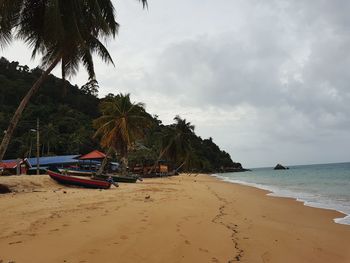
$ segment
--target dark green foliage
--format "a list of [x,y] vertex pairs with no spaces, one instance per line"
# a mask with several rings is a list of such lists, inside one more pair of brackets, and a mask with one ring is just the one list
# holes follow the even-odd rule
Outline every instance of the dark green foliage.
[[[100,147],[98,141],[93,139],[94,129],[91,123],[100,116],[99,107],[100,102],[116,98],[114,94],[108,94],[104,99],[98,99],[90,87],[85,86],[80,89],[66,81],[63,86],[63,80],[50,75],[44,86],[33,98],[31,102],[24,112],[23,117],[19,123],[4,159],[22,157],[35,156],[36,150],[36,133],[30,130],[36,128],[36,119],[40,118],[41,155],[56,155],[86,153]],[[241,164],[232,162],[229,154],[218,147],[211,138],[203,139],[196,135],[193,126],[189,123],[177,116],[173,125],[163,125],[157,116],[153,116],[153,125],[145,129],[145,137],[134,144],[129,151],[129,165],[139,164],[152,165],[159,157],[166,144],[167,138],[176,132],[176,128],[185,129],[181,136],[185,138],[178,141],[168,149],[160,159],[162,161],[167,161],[176,169],[186,158],[186,163],[181,170],[204,172],[222,171],[223,168],[239,168]],[[19,102],[41,73],[39,68],[31,70],[26,66],[22,66],[15,62],[9,62],[4,58],[0,58],[0,140],[3,132],[7,127],[8,123]],[[95,83],[88,83],[87,85],[95,85]]]
[[[239,170],[242,168],[240,164],[232,162],[230,155],[226,152],[221,150],[212,140],[212,138],[207,139],[203,139],[194,133],[194,126],[177,116],[174,119],[176,123],[169,125],[164,125],[154,116],[155,123],[157,124],[150,129],[145,139],[140,144],[144,147],[139,147],[129,154],[130,164],[146,162],[148,166],[158,160],[162,161],[166,161],[175,169],[180,166],[185,162],[185,164],[182,168],[183,171],[210,172],[224,172],[228,168],[235,168]],[[145,154],[147,160],[142,160],[142,156],[141,152]],[[176,129],[180,129],[180,133],[178,137],[176,135]]]
[[[45,86],[33,98],[25,111],[12,139],[4,159],[29,156],[30,150],[32,144],[31,156],[35,156],[36,150],[35,146],[36,140],[36,133],[29,130],[36,129],[36,119],[40,118],[41,144],[41,151],[44,155],[63,154],[74,154],[88,151],[94,149],[98,146],[98,142],[92,140],[93,130],[91,121],[99,116],[98,109],[99,99],[92,95],[87,94],[76,86],[72,86],[67,81],[63,90],[63,80],[62,80],[51,75],[43,86]],[[6,129],[12,115],[23,96],[32,85],[41,73],[41,70],[37,68],[30,71],[28,67],[19,66],[17,62],[10,62],[1,57],[0,62],[0,129],[1,133],[0,138],[2,137],[2,132]]]

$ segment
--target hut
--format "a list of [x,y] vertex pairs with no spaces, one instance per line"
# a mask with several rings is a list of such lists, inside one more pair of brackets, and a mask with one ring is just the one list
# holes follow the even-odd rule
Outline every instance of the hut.
[[0,163],[0,174],[3,175],[14,175],[27,174],[27,172],[30,168],[31,166],[27,159],[19,159],[15,160],[4,160],[1,162]]
[[131,167],[132,174],[133,173],[138,174],[143,177],[144,177],[165,176],[169,174],[169,165],[165,160],[161,160],[156,164],[149,160],[148,160],[141,164],[136,164]]
[[91,170],[97,170],[100,166],[104,158],[106,158],[106,154],[97,150],[95,150],[91,152],[81,156],[78,159],[79,163],[79,167],[84,169]]

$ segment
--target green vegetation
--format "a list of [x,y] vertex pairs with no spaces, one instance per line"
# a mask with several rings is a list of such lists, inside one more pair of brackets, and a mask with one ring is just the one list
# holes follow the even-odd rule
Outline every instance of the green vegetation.
[[[42,67],[46,69],[37,79],[22,99],[9,124],[0,146],[0,160],[2,160],[14,131],[21,117],[24,110],[32,97],[39,89],[47,79],[51,71],[61,62],[62,79],[69,75],[74,75],[78,70],[80,63],[84,66],[87,71],[89,76],[89,80],[95,80],[95,75],[93,59],[93,54],[99,56],[103,61],[113,63],[113,61],[108,51],[100,40],[106,40],[111,37],[114,38],[118,30],[119,25],[115,20],[115,11],[111,0],[78,1],[46,0],[48,1],[12,0],[2,0],[0,3],[0,47],[9,44],[13,38],[23,40],[32,50],[32,58],[41,53],[42,57]],[[147,4],[147,0],[142,0],[143,6]]]
[[[128,152],[129,165],[140,163],[146,163],[152,165],[158,160],[165,160],[170,162],[174,168],[181,166],[184,170],[207,172],[220,171],[224,168],[241,168],[240,163],[233,163],[228,153],[221,151],[211,138],[203,139],[195,134],[193,125],[180,117],[175,117],[175,123],[171,125],[165,125],[155,116],[150,116],[144,109],[142,104],[131,103],[128,95],[116,95],[111,94],[101,99],[97,98],[97,82],[89,83],[80,88],[50,74],[47,80],[25,110],[23,116],[16,129],[5,156],[5,159],[35,156],[35,134],[30,130],[36,128],[36,119],[40,118],[41,149],[42,155],[56,155],[86,153],[94,149],[100,149],[100,138],[93,137],[97,130],[93,126],[94,119],[96,128],[101,127],[101,122],[118,116],[117,111],[110,111],[111,105],[121,103],[140,112],[150,120],[151,125],[142,123],[139,131],[129,135]],[[11,117],[23,95],[30,89],[32,84],[43,72],[38,68],[31,70],[26,66],[22,66],[15,62],[9,62],[4,58],[0,58],[0,131],[6,130]],[[115,147],[120,157],[120,149],[117,143]],[[107,150],[109,144],[103,144],[103,150]],[[130,127],[130,131],[134,131],[137,127]],[[105,120],[102,115],[109,116]],[[1,132],[0,139],[4,134]]]
[[130,99],[130,94],[125,95],[121,94],[115,96],[110,96],[102,101],[100,105],[100,109],[102,116],[94,120],[94,126],[97,130],[94,137],[101,137],[101,146],[108,149],[108,152],[115,151],[119,156],[121,163],[123,175],[126,173],[128,165],[128,151],[137,140],[142,140],[151,124],[152,124],[152,117],[146,112],[142,103],[132,103]]

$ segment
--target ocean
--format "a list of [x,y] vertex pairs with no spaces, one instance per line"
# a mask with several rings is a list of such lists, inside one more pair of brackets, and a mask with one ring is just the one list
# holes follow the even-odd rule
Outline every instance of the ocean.
[[335,210],[343,213],[347,216],[340,218],[333,219],[337,223],[350,225],[350,162],[346,163],[326,164],[289,166],[290,170],[273,170],[273,167],[267,168],[256,168],[249,172],[216,174],[215,176],[225,181],[235,183],[251,186],[270,191],[269,195],[283,197],[290,197],[302,202],[308,206]]

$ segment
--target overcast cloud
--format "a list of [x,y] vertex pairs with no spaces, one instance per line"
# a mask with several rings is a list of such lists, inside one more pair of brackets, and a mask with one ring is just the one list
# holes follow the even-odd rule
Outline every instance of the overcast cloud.
[[[143,10],[137,1],[121,0],[115,3],[121,28],[118,40],[109,42],[108,46],[116,63],[116,68],[96,62],[97,77],[100,84],[100,96],[110,93],[131,92],[133,100],[145,102],[148,111],[159,116],[164,123],[170,123],[175,115],[179,114],[195,124],[197,134],[205,138],[211,136],[220,147],[229,152],[234,160],[242,162],[245,167],[272,166],[279,162],[287,165],[298,164],[349,161],[350,151],[349,137],[350,133],[350,54],[349,50],[350,44],[350,2],[341,0],[317,0],[313,1],[291,0],[287,1],[279,0],[206,0],[202,1],[188,0],[171,1],[167,0],[149,0],[149,10]],[[17,43],[2,52],[5,57],[34,67],[39,61],[30,61],[30,54],[23,44]],[[86,82],[87,75],[81,68],[79,75],[70,80],[80,85]]]

